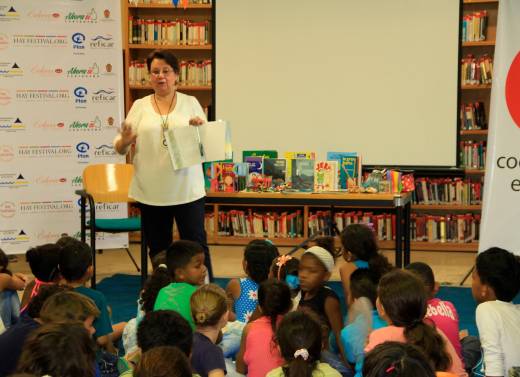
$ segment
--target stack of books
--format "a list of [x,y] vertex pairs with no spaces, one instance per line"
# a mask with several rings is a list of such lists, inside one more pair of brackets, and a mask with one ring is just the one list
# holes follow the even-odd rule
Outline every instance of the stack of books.
[[486,143],[483,141],[473,141],[462,141],[460,144],[460,163],[461,167],[468,169],[485,169],[486,153]]
[[464,15],[462,25],[462,42],[485,41],[486,39],[487,24],[488,18],[486,9],[481,11],[470,14]]
[[468,243],[469,242],[478,241],[479,237],[480,215],[476,214],[449,214],[440,216],[417,214],[412,214],[411,221],[411,238],[413,241],[436,242]]
[[434,204],[473,205],[480,204],[482,200],[482,193],[483,183],[478,181],[470,181],[469,179],[455,178],[417,178],[415,182],[415,190],[412,195],[413,203],[418,204]]
[[289,212],[268,211],[264,212],[248,210],[231,209],[233,210],[221,211],[218,212],[218,222],[217,235],[222,236],[249,237],[263,238],[265,237],[272,238],[286,238],[303,237],[303,215],[301,210]]
[[[212,86],[212,61],[208,59],[209,60],[195,61],[180,60],[179,84],[183,86]],[[146,85],[150,79],[145,61],[135,60],[130,62],[129,67],[129,85]]]
[[477,57],[470,54],[462,59],[461,66],[461,85],[465,86],[468,85],[474,85],[491,84],[492,80],[493,62],[492,58],[487,54]]
[[166,20],[162,19],[144,19],[132,16],[129,16],[129,28],[128,32],[129,36],[129,44],[156,44],[158,48],[162,45],[197,46],[208,45],[210,40],[209,33],[211,29],[209,21],[196,21],[185,19]]
[[471,103],[467,103],[461,104],[460,111],[460,122],[462,130],[476,130],[487,129],[486,115],[483,102],[475,102]]

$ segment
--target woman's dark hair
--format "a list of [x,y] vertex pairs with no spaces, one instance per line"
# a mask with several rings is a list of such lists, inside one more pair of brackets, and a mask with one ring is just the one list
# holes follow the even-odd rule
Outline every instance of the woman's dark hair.
[[152,275],[148,278],[144,285],[143,290],[141,294],[142,310],[146,313],[153,311],[154,304],[160,290],[164,287],[168,285],[172,282],[170,274],[165,266],[159,266],[154,270]]
[[270,318],[273,334],[276,333],[277,321],[277,317],[286,313],[291,309],[292,305],[290,288],[285,282],[274,279],[268,279],[261,283],[258,290],[258,304],[262,310],[262,314]]
[[244,259],[247,264],[247,274],[253,281],[259,284],[268,278],[269,272],[274,259],[276,259],[279,255],[277,247],[270,242],[265,240],[253,240],[248,243],[244,251]]
[[150,72],[152,60],[157,59],[164,60],[168,65],[172,67],[173,71],[177,74],[179,74],[180,70],[179,62],[177,58],[171,53],[166,50],[154,50],[147,56],[146,61],[148,71]]
[[12,273],[11,271],[7,269],[9,262],[8,256],[6,254],[1,248],[0,250],[0,273],[4,273],[7,274],[12,275]]
[[378,296],[386,314],[394,325],[400,327],[404,327],[404,335],[407,342],[420,348],[431,362],[436,371],[446,371],[451,365],[450,355],[446,352],[444,340],[436,330],[434,326],[426,323],[423,320],[426,314],[427,306],[427,295],[423,282],[415,275],[411,272],[397,269],[388,273],[381,278],[378,289]]
[[368,298],[375,309],[377,295],[378,277],[375,272],[368,269],[357,268],[351,275],[350,278],[350,291],[353,299],[364,297]]
[[95,374],[95,360],[96,354],[94,341],[81,322],[63,322],[45,324],[33,331],[26,341],[18,363],[17,373],[30,373],[40,376],[48,375],[55,377],[67,377],[71,376],[80,377],[93,377]]
[[493,290],[498,300],[509,302],[513,300],[520,290],[520,258],[503,248],[493,247],[479,254],[476,260],[476,271],[482,283],[490,286]]
[[143,353],[140,360],[133,373],[133,377],[192,377],[192,371],[191,366],[187,357],[179,348],[171,346],[160,346],[151,349]]
[[380,255],[375,235],[371,228],[364,224],[349,224],[341,233],[340,238],[344,250],[350,252],[356,259],[368,262],[369,268],[381,276],[393,268],[385,256]]
[[[302,311],[295,311],[286,315],[282,320],[276,332],[276,340],[280,348],[281,354],[287,364],[283,368],[284,375],[288,377],[311,377],[316,366],[319,361],[322,348],[322,330],[320,324],[308,314]],[[295,356],[295,352],[304,348],[308,353],[307,361],[303,356]]]
[[26,255],[26,259],[31,269],[32,274],[39,280],[43,282],[54,282],[59,276],[59,268],[58,270],[61,246],[57,244],[44,244],[27,250]]
[[410,344],[392,341],[388,341],[378,345],[365,356],[362,375],[366,377],[435,377],[435,372],[425,356],[417,347]]

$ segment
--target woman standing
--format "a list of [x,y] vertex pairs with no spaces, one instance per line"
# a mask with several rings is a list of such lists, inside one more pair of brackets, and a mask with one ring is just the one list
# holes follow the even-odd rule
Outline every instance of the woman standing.
[[173,170],[165,138],[165,132],[170,128],[177,127],[198,126],[206,122],[204,111],[195,97],[176,92],[180,69],[177,58],[167,51],[155,50],[148,57],[146,61],[150,77],[150,82],[154,93],[134,102],[121,128],[121,132],[114,141],[115,150],[121,154],[126,154],[131,144],[135,143],[135,154],[133,160],[135,171],[128,195],[139,202],[146,241],[152,261],[159,252],[166,250],[173,240],[173,223],[175,219],[181,239],[191,240],[199,243],[205,249],[205,263],[208,270],[209,279],[213,278],[210,256],[204,226],[204,202],[205,192],[202,165],[197,165],[177,170]]

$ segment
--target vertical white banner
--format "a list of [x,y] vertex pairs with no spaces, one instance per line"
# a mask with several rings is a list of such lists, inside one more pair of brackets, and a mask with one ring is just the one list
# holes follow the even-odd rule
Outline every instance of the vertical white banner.
[[[81,172],[88,164],[125,161],[113,150],[112,141],[124,114],[120,0],[84,0],[6,1],[0,0],[0,247],[8,253],[24,253],[28,247],[55,241],[63,233],[77,235],[80,227],[78,197],[73,192],[82,186]],[[101,205],[97,212],[102,217],[124,217],[127,210],[124,204]],[[120,247],[128,245],[127,236],[101,235],[99,248]]]
[[520,0],[500,0],[498,15],[497,36],[495,50],[493,84],[491,93],[490,114],[486,170],[484,190],[484,197],[479,252],[494,246],[502,247],[520,255],[520,237],[519,233],[520,217]]

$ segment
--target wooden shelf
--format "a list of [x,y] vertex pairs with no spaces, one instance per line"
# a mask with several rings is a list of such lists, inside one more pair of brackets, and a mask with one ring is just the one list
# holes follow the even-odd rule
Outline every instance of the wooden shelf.
[[155,9],[176,9],[180,10],[197,9],[212,9],[212,4],[188,4],[186,8],[179,6],[175,7],[174,5],[170,3],[171,4],[128,4],[128,8]]
[[466,169],[464,170],[466,174],[476,175],[479,174],[483,174],[485,173],[485,169]]
[[431,210],[454,211],[480,211],[482,207],[480,204],[476,205],[468,205],[446,204],[412,204],[412,210],[417,210],[426,211]]
[[[212,90],[212,86],[179,86],[178,89],[180,91],[210,91]],[[130,90],[150,90],[153,88],[149,85],[129,85]]]
[[167,44],[129,44],[129,49],[140,49],[151,50],[158,49],[183,50],[212,50],[213,48],[212,44],[202,45],[189,45]]
[[[447,242],[443,243],[439,242],[429,242],[411,241],[411,251],[434,251],[457,252],[478,252],[478,242],[463,243]],[[378,244],[381,249],[390,250],[394,250],[395,246],[395,242],[393,241],[379,241]]]
[[462,130],[460,131],[460,135],[466,136],[467,135],[471,135],[476,136],[481,135],[483,136],[488,134],[488,130],[486,129],[481,129],[479,130]]
[[472,4],[489,3],[498,3],[499,0],[463,0],[463,3],[466,4]]
[[461,90],[484,90],[491,89],[491,84],[482,84],[480,85],[463,85],[461,86]]
[[[247,245],[251,241],[257,239],[266,239],[263,237],[250,237],[228,236],[218,236],[214,237],[208,236],[208,244],[219,245]],[[294,246],[298,245],[305,240],[303,237],[292,238],[276,237],[274,238],[268,238],[277,246]]]
[[470,47],[489,46],[495,46],[495,41],[493,40],[486,40],[482,41],[470,41],[464,42],[462,43],[462,47]]

